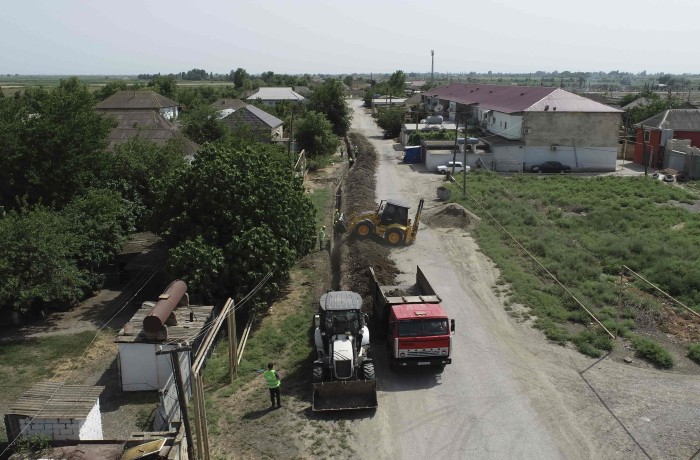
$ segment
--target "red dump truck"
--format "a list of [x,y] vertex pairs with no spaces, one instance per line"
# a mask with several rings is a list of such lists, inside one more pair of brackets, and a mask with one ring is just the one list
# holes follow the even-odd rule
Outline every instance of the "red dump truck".
[[441,300],[432,287],[419,267],[417,267],[416,282],[412,285],[383,286],[378,282],[374,269],[370,266],[370,291],[372,295],[374,323],[377,336],[387,339],[387,346],[392,369],[414,366],[435,366],[442,367],[451,363],[452,349],[452,339],[455,329],[455,319],[450,320],[440,304]]

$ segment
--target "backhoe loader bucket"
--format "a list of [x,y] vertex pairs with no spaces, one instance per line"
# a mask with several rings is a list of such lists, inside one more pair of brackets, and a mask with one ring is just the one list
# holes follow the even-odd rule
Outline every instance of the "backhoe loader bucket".
[[348,228],[348,223],[345,214],[341,213],[339,217],[334,223],[334,229],[336,233],[343,233],[347,232]]
[[378,407],[377,399],[376,380],[358,380],[356,381],[338,381],[313,383],[312,406],[312,411],[352,410],[357,409],[373,409]]

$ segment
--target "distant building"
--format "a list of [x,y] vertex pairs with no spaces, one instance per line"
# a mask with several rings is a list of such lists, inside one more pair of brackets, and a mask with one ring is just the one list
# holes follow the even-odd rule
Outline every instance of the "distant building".
[[700,109],[668,109],[635,125],[636,131],[636,141],[634,153],[634,163],[645,164],[645,158],[649,165],[656,168],[664,167],[667,142],[672,139],[686,139],[690,141],[689,146],[694,147],[700,147]]
[[157,111],[165,117],[170,120],[177,118],[178,114],[178,103],[153,91],[119,91],[96,105],[96,110],[102,112],[132,110]]
[[235,98],[223,98],[218,100],[211,104],[211,107],[217,110],[218,115],[219,119],[222,119],[229,115],[237,110],[246,106],[245,102],[239,99]]
[[493,154],[492,166],[499,171],[522,171],[545,161],[558,161],[572,166],[574,171],[615,171],[618,148],[618,135],[622,111],[577,95],[558,88],[492,85],[473,83],[456,83],[434,88],[421,94],[424,105],[429,112],[479,128],[486,133],[481,138]]
[[266,105],[273,106],[279,102],[286,101],[297,103],[302,103],[305,101],[305,97],[295,91],[290,87],[261,87],[254,93],[246,98],[247,101],[252,102],[259,100],[263,102]]

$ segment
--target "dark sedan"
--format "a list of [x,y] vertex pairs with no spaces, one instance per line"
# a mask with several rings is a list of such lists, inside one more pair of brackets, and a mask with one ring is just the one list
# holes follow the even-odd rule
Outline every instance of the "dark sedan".
[[531,171],[535,173],[567,173],[571,172],[571,167],[556,161],[546,161],[542,163],[531,167]]

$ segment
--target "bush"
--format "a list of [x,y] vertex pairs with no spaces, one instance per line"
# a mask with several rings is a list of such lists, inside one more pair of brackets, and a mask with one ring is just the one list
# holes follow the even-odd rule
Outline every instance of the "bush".
[[696,343],[688,345],[688,350],[687,357],[699,364],[700,364],[700,343]]
[[659,368],[668,369],[672,368],[674,365],[673,359],[670,353],[658,343],[650,339],[635,335],[632,338],[632,345],[635,347],[635,355],[652,363]]

